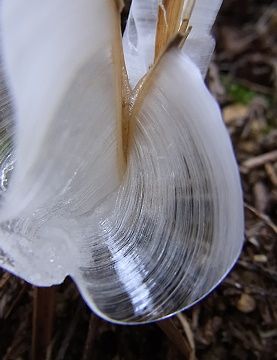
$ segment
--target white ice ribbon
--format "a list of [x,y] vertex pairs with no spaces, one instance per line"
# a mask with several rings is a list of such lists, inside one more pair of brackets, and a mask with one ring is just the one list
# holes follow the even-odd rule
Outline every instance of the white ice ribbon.
[[[122,103],[134,98],[125,87],[118,14],[113,0],[50,0],[43,2],[32,0],[3,0],[1,9],[2,51],[2,71],[0,81],[0,93],[2,148],[1,167],[3,183],[0,206],[0,266],[38,287],[61,283],[67,274],[73,278],[88,305],[103,318],[120,323],[135,323],[157,320],[186,308],[204,296],[215,287],[230,269],[239,255],[243,239],[242,195],[237,167],[229,137],[222,120],[219,108],[204,84],[200,71],[205,72],[211,52],[210,29],[221,1],[210,1],[208,7],[200,0],[196,4],[191,20],[193,29],[184,50],[171,49],[167,51],[152,71],[138,95],[131,113],[122,112]],[[123,43],[128,76],[132,87],[147,72],[153,61],[158,2],[154,0],[134,0]],[[123,117],[127,121],[128,133],[123,132]],[[208,39],[208,47],[204,46],[204,39]],[[126,153],[124,143],[128,145]]]

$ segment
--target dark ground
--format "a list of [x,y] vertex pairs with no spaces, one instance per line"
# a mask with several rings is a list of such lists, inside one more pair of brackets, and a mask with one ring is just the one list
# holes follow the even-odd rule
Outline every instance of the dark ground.
[[[222,106],[225,121],[230,131],[240,167],[244,191],[246,224],[244,250],[235,268],[223,283],[209,297],[182,315],[183,325],[176,319],[183,341],[195,346],[197,358],[202,360],[241,359],[277,359],[277,269],[276,265],[277,253],[276,224],[277,180],[277,146],[276,99],[277,7],[272,1],[246,0],[225,0],[215,28],[217,40],[217,50],[209,72],[208,81],[210,88]],[[71,281],[67,280],[65,284],[58,289],[57,297],[56,320],[52,344],[52,355],[48,359],[65,360],[149,360],[176,360],[185,358],[156,325],[131,327],[115,326],[91,316]],[[30,352],[32,316],[32,288],[21,280],[0,271],[0,359],[7,360],[28,359]]]

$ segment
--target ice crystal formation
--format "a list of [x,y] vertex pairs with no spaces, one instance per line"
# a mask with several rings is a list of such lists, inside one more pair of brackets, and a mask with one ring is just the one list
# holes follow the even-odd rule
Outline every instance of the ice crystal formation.
[[0,264],[3,268],[37,286],[48,286],[61,283],[67,275],[75,281],[83,297],[92,310],[104,318],[119,323],[136,323],[157,320],[182,310],[199,300],[214,288],[230,269],[239,255],[243,238],[243,220],[241,186],[233,150],[218,107],[203,81],[214,46],[210,31],[221,1],[197,0],[193,9],[190,1],[185,1],[177,31],[158,55],[156,54],[158,13],[163,12],[166,25],[167,15],[165,5],[157,0],[133,0],[126,29],[122,41],[118,3],[114,0],[1,0],[0,147],[1,181],[0,238]]

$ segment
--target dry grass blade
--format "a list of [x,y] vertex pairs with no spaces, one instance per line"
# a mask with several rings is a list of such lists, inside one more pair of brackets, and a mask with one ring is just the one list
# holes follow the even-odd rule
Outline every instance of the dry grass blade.
[[193,332],[192,333],[191,327],[185,316],[181,313],[177,315],[177,317],[179,320],[182,326],[184,332],[187,338],[191,348],[191,353],[190,360],[194,360],[195,358],[195,344]]
[[169,339],[185,357],[184,359],[193,360],[194,358],[194,352],[190,345],[189,341],[182,335],[180,331],[175,324],[174,319],[169,319],[158,322],[157,324]]

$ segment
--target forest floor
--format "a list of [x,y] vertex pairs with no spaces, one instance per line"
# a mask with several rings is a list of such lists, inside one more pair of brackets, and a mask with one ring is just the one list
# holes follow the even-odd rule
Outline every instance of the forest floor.
[[[186,359],[181,351],[180,340],[188,344],[191,349],[195,349],[197,359],[206,360],[236,359],[241,360],[261,359],[266,360],[277,359],[277,229],[276,225],[277,181],[277,124],[276,103],[277,7],[273,5],[273,1],[247,0],[227,0],[221,10],[215,28],[215,35],[217,39],[217,49],[207,77],[207,82],[212,92],[221,105],[225,122],[230,132],[240,168],[244,193],[246,226],[245,231],[245,242],[243,251],[234,269],[220,286],[200,303],[173,320],[181,337],[177,346],[166,336],[159,326],[154,324],[141,326],[115,326],[95,317],[84,304],[71,280],[67,279],[63,285],[57,288],[56,301],[56,317],[53,337],[48,358],[55,360],[171,360]],[[28,359],[30,354],[32,331],[32,302],[33,290],[31,286],[7,273],[0,271],[0,359],[7,360]]]

